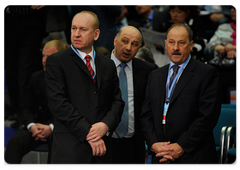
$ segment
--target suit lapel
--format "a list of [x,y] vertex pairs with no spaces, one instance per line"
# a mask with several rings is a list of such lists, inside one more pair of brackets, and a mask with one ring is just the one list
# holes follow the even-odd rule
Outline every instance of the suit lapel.
[[170,103],[174,102],[174,101],[182,90],[186,85],[194,74],[193,73],[192,71],[195,69],[195,64],[193,60],[194,59],[191,59],[186,67],[183,72],[179,79],[178,83],[177,83],[173,93],[172,96]]
[[73,60],[85,73],[89,75],[90,78],[92,78],[90,73],[82,59],[76,54],[75,53],[71,48],[71,53],[70,53]]
[[101,84],[99,83],[101,83],[102,69],[100,68],[103,68],[103,63],[98,55],[96,53],[95,64],[96,70],[96,74],[98,89],[99,89]]
[[[138,87],[139,83],[137,82],[140,82],[142,80],[141,77],[141,70],[143,69],[141,65],[136,64],[136,60],[134,57],[132,60],[133,74],[133,82],[134,90],[134,96],[138,95],[138,93],[135,93],[136,92],[138,91],[134,89],[139,89]],[[141,82],[140,84],[142,84]]]
[[160,116],[159,119],[160,120],[162,120],[163,107],[165,102],[166,94],[166,85],[168,73],[168,70],[169,64],[165,66],[164,67],[161,72],[161,73],[158,78],[158,83],[159,81],[158,89],[160,90],[158,90],[160,98],[159,96],[159,101],[160,99],[159,103],[161,104],[159,107],[160,111],[159,109],[159,113],[162,113],[158,115]]
[[[168,65],[164,67],[164,70],[163,68],[160,76],[159,74],[159,78],[158,82],[160,82],[159,88],[160,90],[160,95],[164,97],[161,97],[161,103],[164,102],[165,102],[166,94],[166,87],[168,73],[168,69],[169,65]],[[165,90],[163,90],[161,89],[165,89]],[[163,87],[165,88],[162,88]]]

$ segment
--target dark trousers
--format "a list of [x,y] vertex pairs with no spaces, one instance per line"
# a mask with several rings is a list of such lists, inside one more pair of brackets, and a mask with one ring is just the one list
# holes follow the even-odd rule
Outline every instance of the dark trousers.
[[134,137],[130,138],[117,138],[119,139],[112,138],[113,144],[113,163],[120,164],[129,164],[138,163],[136,158],[136,146],[134,141]]
[[46,144],[48,142],[37,141],[32,137],[32,133],[31,133],[26,129],[20,129],[22,130],[18,130],[16,133],[8,142],[5,153],[5,161],[10,164],[17,164],[21,163],[22,157],[32,150],[36,148],[38,146],[42,144]]

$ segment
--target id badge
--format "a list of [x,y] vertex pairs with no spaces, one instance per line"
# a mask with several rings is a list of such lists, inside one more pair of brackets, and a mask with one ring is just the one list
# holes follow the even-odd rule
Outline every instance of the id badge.
[[166,117],[169,105],[169,103],[165,103],[164,106],[164,110],[163,115],[162,124],[166,124]]

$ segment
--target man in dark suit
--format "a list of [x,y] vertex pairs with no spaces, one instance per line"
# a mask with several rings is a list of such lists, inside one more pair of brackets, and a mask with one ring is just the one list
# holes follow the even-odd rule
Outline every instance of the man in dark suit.
[[42,60],[43,70],[38,71],[32,74],[30,78],[25,97],[22,103],[23,103],[20,116],[23,128],[19,129],[15,135],[10,139],[7,145],[5,153],[5,162],[10,163],[16,164],[17,163],[21,163],[22,157],[29,152],[38,146],[42,144],[47,144],[50,136],[54,127],[52,117],[49,110],[48,106],[44,80],[45,78],[45,62],[48,56],[59,51],[66,49],[66,47],[61,41],[57,40],[52,40],[45,44],[42,53],[43,55]]
[[[143,136],[141,132],[140,117],[141,110],[142,104],[145,98],[145,90],[148,78],[149,73],[156,68],[155,65],[148,63],[138,59],[134,58],[135,55],[138,51],[141,45],[141,41],[142,37],[138,29],[132,26],[126,26],[121,28],[115,37],[114,42],[114,48],[112,52],[109,56],[114,62],[116,66],[119,77],[120,85],[124,81],[121,77],[121,64],[126,64],[124,70],[126,74],[127,87],[125,92],[121,87],[122,97],[125,103],[125,106],[121,122],[114,133],[112,137],[113,141],[113,163],[144,163],[145,157],[145,145]],[[124,120],[125,108],[127,116],[126,131],[121,135],[119,134],[117,129],[121,127]]]
[[162,16],[163,16],[163,12],[160,12],[156,10],[154,10],[152,5],[137,5],[135,8],[138,14],[142,17],[142,21],[139,26],[139,27],[143,27],[151,30],[158,31],[160,32],[161,26],[161,22],[158,21],[160,21]]
[[108,132],[112,133],[120,122],[124,103],[121,98],[121,92],[119,88],[119,83],[115,66],[112,60],[108,58],[96,53],[93,47],[93,42],[97,40],[100,34],[98,17],[90,11],[82,11],[73,17],[71,29],[71,40],[72,44],[70,48],[59,53],[53,55],[48,58],[46,68],[46,87],[49,103],[49,107],[54,119],[54,128],[50,153],[50,157],[51,163],[110,163],[111,154],[111,138]]
[[192,32],[190,28],[182,24],[176,24],[169,28],[165,42],[165,48],[172,63],[154,71],[150,74],[146,92],[146,99],[143,106],[141,117],[142,129],[145,135],[147,143],[154,153],[153,156],[153,163],[163,162],[168,163],[214,163],[216,159],[215,145],[212,131],[217,122],[220,113],[219,80],[219,76],[216,69],[208,65],[199,62],[191,58],[190,52],[193,46],[192,36]]

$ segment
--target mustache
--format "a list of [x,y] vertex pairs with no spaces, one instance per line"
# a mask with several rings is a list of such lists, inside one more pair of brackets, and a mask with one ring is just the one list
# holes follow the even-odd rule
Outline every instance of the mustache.
[[182,54],[178,51],[175,51],[171,54],[174,55],[180,55]]

